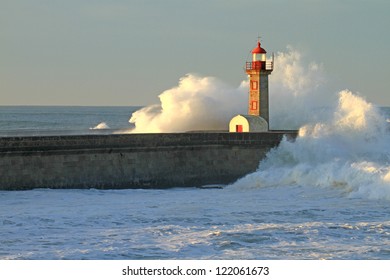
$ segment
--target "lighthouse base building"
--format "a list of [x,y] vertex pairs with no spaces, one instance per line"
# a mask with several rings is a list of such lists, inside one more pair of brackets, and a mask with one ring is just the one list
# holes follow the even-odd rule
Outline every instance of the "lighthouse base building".
[[231,120],[229,124],[229,132],[264,132],[268,131],[268,125],[267,121],[263,118],[259,116],[247,115],[238,115],[231,119]]

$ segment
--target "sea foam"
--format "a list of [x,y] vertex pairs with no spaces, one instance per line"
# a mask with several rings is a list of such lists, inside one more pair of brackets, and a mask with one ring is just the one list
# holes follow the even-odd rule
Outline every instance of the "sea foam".
[[95,126],[90,128],[90,129],[94,130],[101,129],[108,129],[110,128],[107,124],[106,122],[103,122],[99,123],[99,124]]

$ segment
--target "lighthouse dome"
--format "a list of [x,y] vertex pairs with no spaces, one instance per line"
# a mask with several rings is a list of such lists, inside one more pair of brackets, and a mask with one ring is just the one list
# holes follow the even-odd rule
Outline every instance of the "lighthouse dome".
[[260,41],[258,41],[257,46],[258,47],[256,47],[252,50],[252,54],[265,54],[266,52],[266,50],[261,47],[261,45]]

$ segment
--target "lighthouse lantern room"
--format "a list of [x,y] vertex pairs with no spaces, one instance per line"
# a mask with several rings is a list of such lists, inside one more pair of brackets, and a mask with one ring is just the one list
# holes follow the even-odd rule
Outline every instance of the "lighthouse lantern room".
[[[269,104],[268,81],[268,77],[273,70],[273,55],[271,60],[267,60],[266,55],[266,50],[262,47],[259,39],[257,45],[252,51],[252,61],[246,62],[246,66],[245,69],[249,79],[248,115],[238,115],[232,119],[229,125],[229,132],[253,132],[268,131],[269,127]],[[257,125],[252,127],[245,124],[240,124],[243,118],[247,118],[246,123],[256,123]],[[255,121],[253,120],[260,117],[262,120]],[[243,129],[244,126],[248,129]]]

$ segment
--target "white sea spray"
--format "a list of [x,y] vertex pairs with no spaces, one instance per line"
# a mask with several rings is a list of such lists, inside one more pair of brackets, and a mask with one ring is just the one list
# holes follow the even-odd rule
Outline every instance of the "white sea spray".
[[335,108],[328,108],[333,112],[330,118],[322,122],[308,124],[301,127],[297,138],[293,143],[285,139],[278,147],[270,151],[267,156],[260,164],[257,172],[250,174],[238,181],[233,185],[244,187],[261,187],[293,184],[316,187],[334,187],[341,188],[353,196],[362,196],[374,199],[390,199],[390,134],[386,127],[386,119],[375,106],[349,91],[345,90],[339,93],[339,102]]

